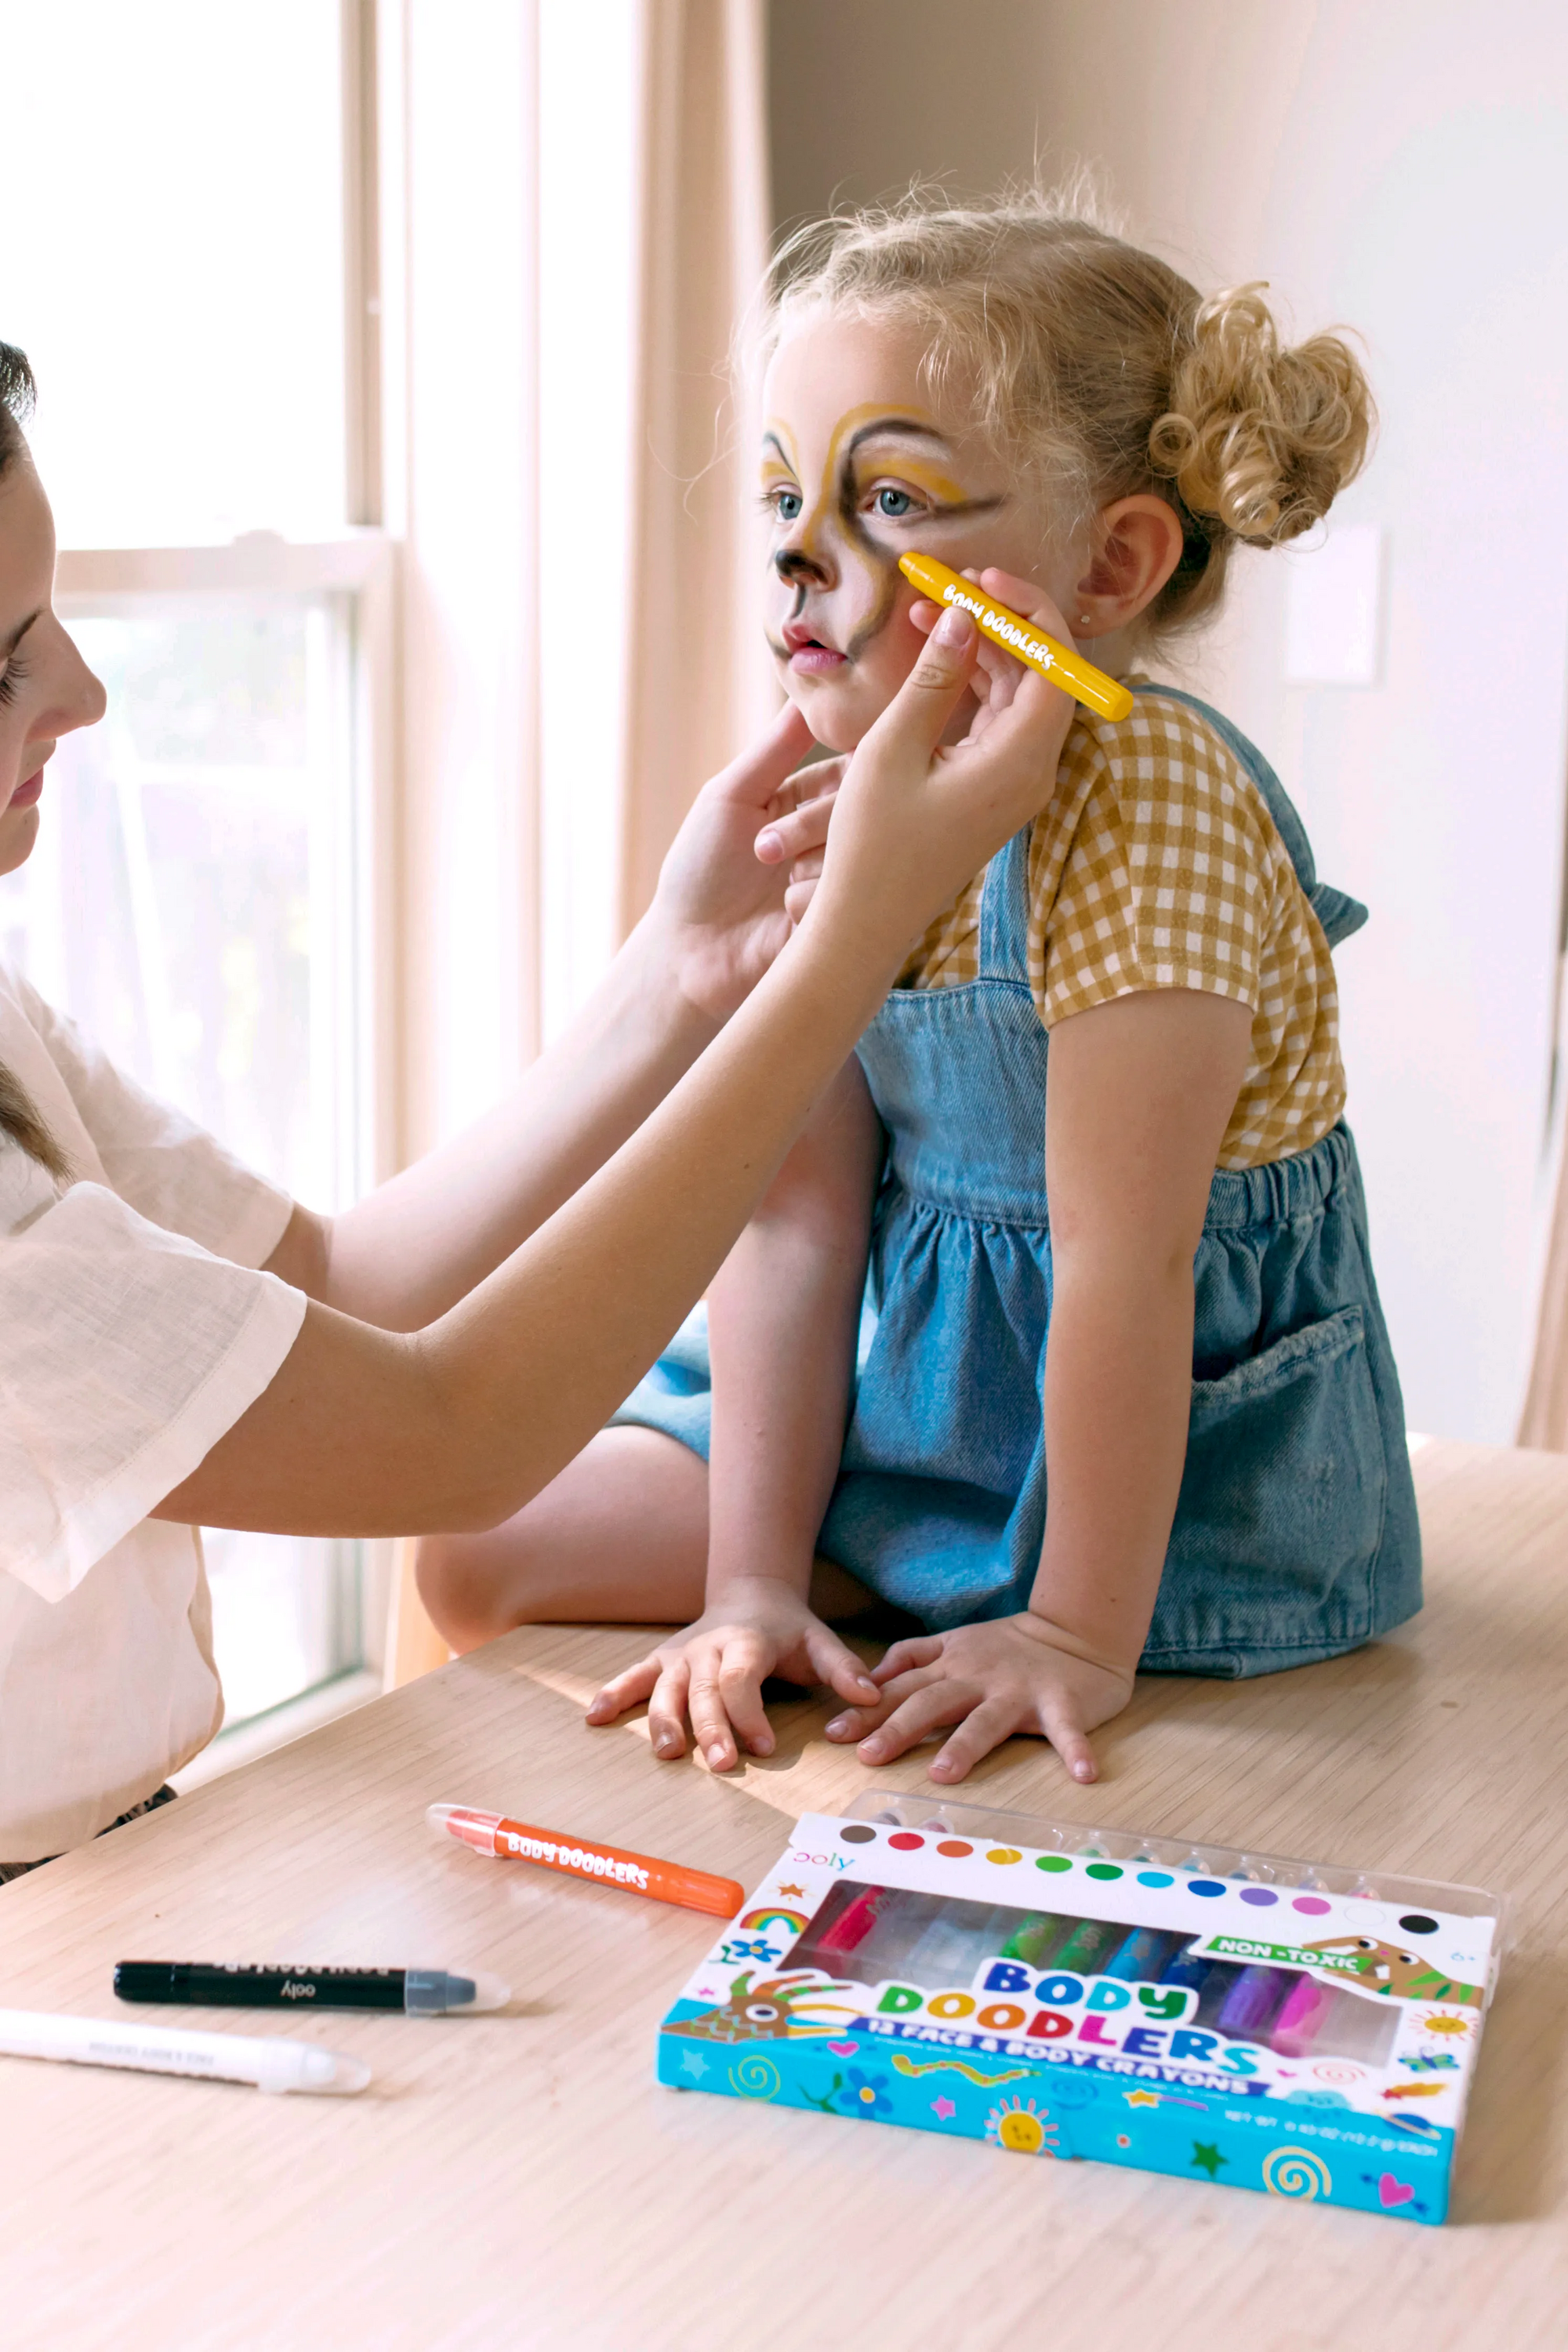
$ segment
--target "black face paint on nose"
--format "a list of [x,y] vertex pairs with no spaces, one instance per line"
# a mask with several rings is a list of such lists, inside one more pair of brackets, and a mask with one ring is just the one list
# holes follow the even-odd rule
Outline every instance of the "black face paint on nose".
[[775,551],[773,561],[775,571],[781,579],[800,588],[826,577],[824,567],[802,549],[784,547]]

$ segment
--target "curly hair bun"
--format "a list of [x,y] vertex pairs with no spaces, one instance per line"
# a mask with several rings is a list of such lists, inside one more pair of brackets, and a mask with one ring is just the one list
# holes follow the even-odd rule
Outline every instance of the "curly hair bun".
[[1220,292],[1202,304],[1194,319],[1190,344],[1173,370],[1171,407],[1152,426],[1148,446],[1153,471],[1171,479],[1192,515],[1215,519],[1237,538],[1256,543],[1279,544],[1296,538],[1317,522],[1365,461],[1373,423],[1373,400],[1360,364],[1345,342],[1335,334],[1321,333],[1293,348],[1282,348],[1259,281]]

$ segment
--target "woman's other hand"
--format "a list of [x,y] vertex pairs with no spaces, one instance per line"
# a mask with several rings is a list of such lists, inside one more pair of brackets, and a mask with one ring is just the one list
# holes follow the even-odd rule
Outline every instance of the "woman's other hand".
[[693,1742],[713,1770],[734,1767],[742,1749],[758,1756],[771,1755],[774,1743],[762,1698],[763,1679],[774,1674],[806,1687],[825,1683],[841,1698],[865,1706],[876,1705],[876,1685],[851,1650],[814,1613],[800,1592],[772,1578],[748,1578],[730,1583],[696,1622],[664,1642],[598,1692],[586,1711],[589,1725],[605,1725],[647,1699],[650,1744],[656,1757],[672,1761],[686,1753],[688,1722]]
[[[795,706],[787,705],[765,735],[701,788],[666,856],[647,924],[660,936],[660,950],[682,994],[717,1024],[724,1022],[745,997],[788,939],[793,924],[785,903],[786,876],[756,851],[759,838],[773,823],[797,811],[816,771],[795,773],[813,746],[809,730]],[[826,835],[826,814],[817,839]]]
[[860,1759],[868,1764],[886,1764],[942,1730],[952,1732],[929,1768],[931,1778],[949,1784],[962,1780],[983,1757],[1016,1733],[1036,1733],[1054,1745],[1073,1779],[1084,1783],[1098,1777],[1089,1733],[1121,1712],[1131,1696],[1135,1679],[1132,1669],[1080,1654],[1061,1630],[1028,1610],[1018,1615],[895,1643],[872,1675],[881,1692],[875,1707],[857,1706],[827,1724],[828,1738],[857,1742]]

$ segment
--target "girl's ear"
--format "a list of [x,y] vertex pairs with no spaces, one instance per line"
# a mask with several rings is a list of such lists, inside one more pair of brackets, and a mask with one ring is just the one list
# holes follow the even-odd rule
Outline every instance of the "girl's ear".
[[1184,544],[1182,524],[1171,505],[1154,494],[1141,494],[1117,500],[1100,511],[1096,523],[1094,549],[1089,563],[1073,592],[1073,608],[1066,614],[1079,640],[1107,635],[1131,621],[1154,599],[1176,568]]

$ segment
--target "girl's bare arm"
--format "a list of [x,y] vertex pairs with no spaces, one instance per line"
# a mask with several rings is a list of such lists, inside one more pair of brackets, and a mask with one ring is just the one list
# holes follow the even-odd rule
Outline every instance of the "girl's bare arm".
[[685,1752],[686,1723],[712,1769],[733,1767],[742,1743],[754,1754],[771,1753],[773,1738],[761,1696],[763,1678],[776,1671],[800,1681],[825,1681],[847,1700],[869,1698],[874,1689],[853,1654],[811,1611],[809,1597],[816,1539],[838,1473],[883,1135],[857,1060],[851,1055],[831,1086],[708,1292],[711,1401],[709,1564],[704,1612],[698,1622],[666,1639],[595,1696],[589,1719],[604,1724],[646,1698],[654,1752],[671,1758]]
[[859,1739],[866,1762],[885,1762],[941,1727],[955,1727],[931,1768],[933,1778],[952,1782],[1016,1730],[1048,1737],[1077,1779],[1096,1777],[1089,1733],[1125,1706],[1154,1604],[1182,1478],[1189,1422],[1194,1316],[1194,1263],[1220,1145],[1246,1071],[1252,1016],[1243,1003],[1176,989],[1128,995],[1065,1020],[1052,1031],[1046,1152],[1051,1214],[1053,1295],[1043,1395],[1050,1508],[1030,1607],[1019,1615],[895,1644],[875,1674],[884,1691],[878,1709],[858,1708],[828,1727],[830,1737]]

